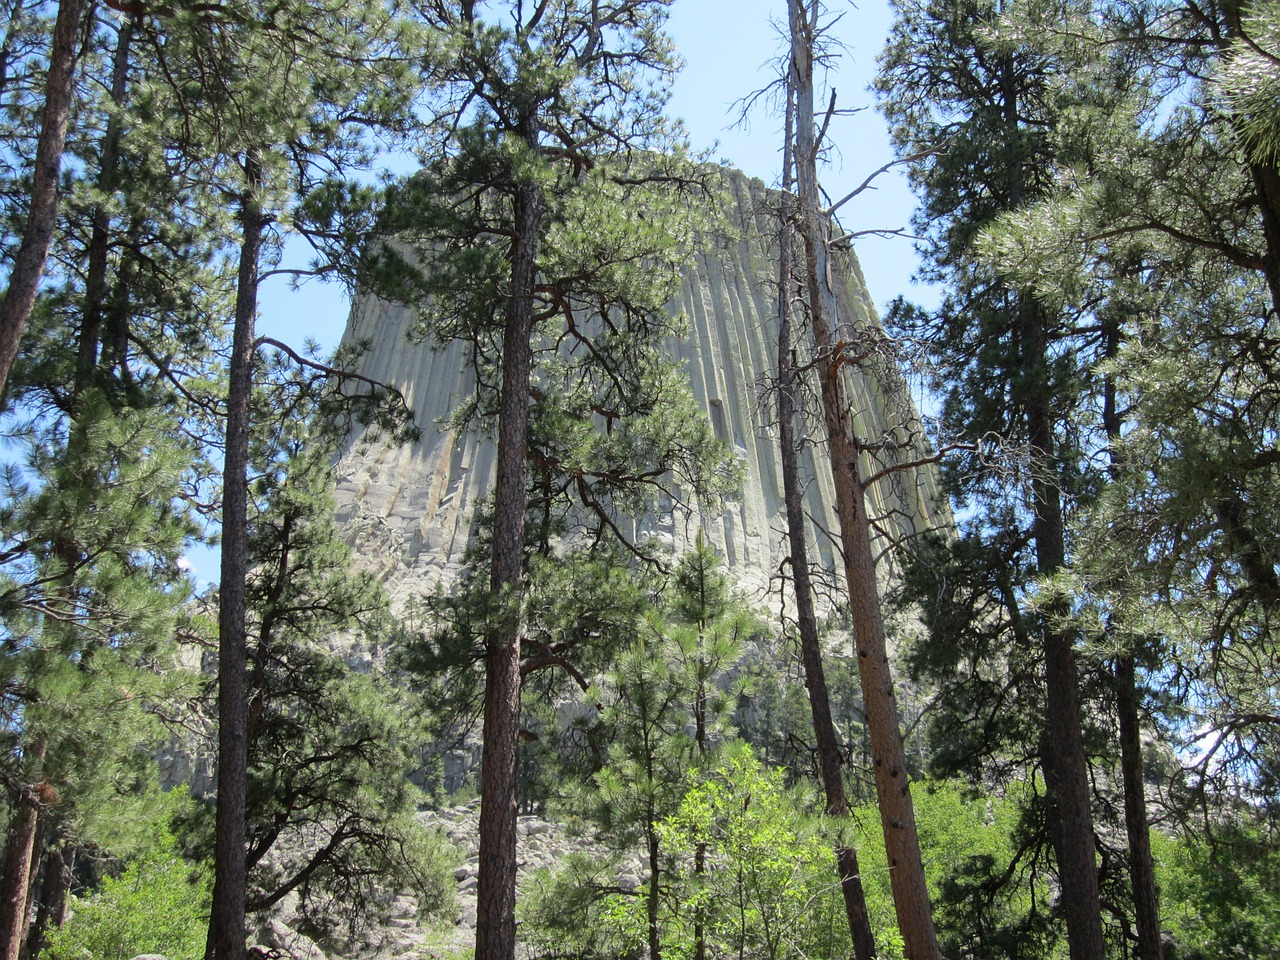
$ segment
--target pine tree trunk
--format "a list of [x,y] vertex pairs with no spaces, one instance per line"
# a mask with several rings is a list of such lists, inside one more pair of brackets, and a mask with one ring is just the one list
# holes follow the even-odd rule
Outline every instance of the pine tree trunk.
[[661,889],[660,882],[660,863],[659,842],[656,830],[656,815],[650,802],[646,827],[647,849],[650,875],[648,886],[646,907],[647,911],[649,960],[661,960],[661,948],[659,918]]
[[34,792],[24,785],[13,808],[6,847],[3,888],[0,892],[0,960],[15,960],[19,957],[26,927],[30,889],[29,874],[34,852],[39,817]]
[[[110,244],[110,219],[107,208],[107,201],[115,191],[119,177],[121,123],[118,115],[114,113],[108,119],[97,178],[97,188],[103,199],[94,210],[87,257],[85,306],[78,347],[77,372],[77,394],[85,388],[96,365],[108,287],[107,278]],[[122,105],[126,96],[130,50],[134,29],[134,18],[130,15],[120,26],[114,58],[111,87],[111,100],[117,106]]]
[[210,960],[242,960],[245,950],[246,849],[245,834],[247,758],[246,625],[247,528],[249,432],[259,261],[265,223],[256,194],[261,184],[258,155],[251,153],[245,160],[245,184],[240,216],[242,233],[228,390],[224,469],[219,634],[219,735],[215,853],[215,878],[206,957]]
[[1163,960],[1163,946],[1159,916],[1158,897],[1150,840],[1150,830],[1146,806],[1135,659],[1131,654],[1117,660],[1115,676],[1121,755],[1121,764],[1131,884],[1133,890],[1138,944],[1136,954],[1137,960]]
[[1050,827],[1058,863],[1061,909],[1066,923],[1071,960],[1104,960],[1096,857],[1093,834],[1089,773],[1084,751],[1081,730],[1077,671],[1070,635],[1046,627],[1043,639],[1046,680],[1046,711],[1042,750],[1049,804]]
[[[779,441],[789,549],[797,611],[798,632],[827,812],[838,820],[849,820],[850,814],[841,768],[839,747],[831,711],[815,611],[805,536],[804,518],[794,429],[796,376],[792,355],[791,333],[794,295],[792,224],[794,214],[789,193],[792,144],[793,109],[789,93],[784,148],[783,206],[780,229],[779,283],[778,399]],[[834,849],[855,960],[872,960],[876,955],[875,939],[869,920],[856,850],[842,840]]]
[[[1046,615],[1042,636],[1045,669],[1046,709],[1041,749],[1049,801],[1050,827],[1058,863],[1062,910],[1066,922],[1071,960],[1103,960],[1104,955],[1089,772],[1083,744],[1078,675],[1071,633],[1052,627],[1053,613]],[[1025,405],[1032,462],[1032,495],[1035,514],[1032,525],[1038,572],[1045,577],[1065,566],[1065,536],[1060,493],[1056,485],[1055,445],[1047,385],[1026,389]],[[1024,302],[1020,305],[1024,371],[1029,379],[1042,377],[1048,351],[1042,313],[1037,304]]]
[[21,942],[25,945],[29,939],[34,911],[38,901],[37,895],[41,868],[44,854],[48,816],[46,804],[42,801],[37,810],[37,818],[26,884],[27,895],[25,908],[22,913],[22,922],[20,934]]
[[515,953],[515,902],[517,833],[516,770],[520,705],[520,661],[524,533],[527,494],[532,324],[538,239],[543,203],[537,183],[524,181],[516,188],[511,284],[503,341],[503,382],[499,413],[491,576],[494,607],[486,641],[486,684],[484,697],[476,941],[476,960],[512,960]]
[[[1140,698],[1136,676],[1136,659],[1130,651],[1116,661],[1114,682],[1116,696],[1130,881],[1133,893],[1137,945],[1136,960],[1163,960],[1163,944],[1159,917],[1158,896],[1150,840],[1150,824],[1147,816],[1139,710]],[[1104,378],[1102,419],[1110,447],[1110,477],[1113,483],[1119,479],[1121,462],[1122,417],[1115,377],[1109,373]],[[1109,363],[1119,355],[1122,334],[1118,320],[1113,314],[1103,318],[1103,356]]]
[[[0,960],[18,960],[26,931],[30,888],[31,863],[34,857],[40,817],[40,796],[37,785],[23,783],[18,790],[11,809],[3,876],[0,886]],[[32,746],[25,757],[30,761],[29,774],[38,771],[46,753],[46,744],[41,740]]]
[[22,16],[25,6],[24,0],[15,0],[9,14],[9,28],[0,47],[0,97],[7,90],[10,78],[9,65],[12,55],[15,35],[23,29]]
[[1272,301],[1272,309],[1280,314],[1280,172],[1273,168],[1255,165],[1250,167],[1258,198],[1266,252],[1263,269]]
[[72,878],[74,859],[74,848],[61,842],[60,838],[55,838],[55,842],[51,842],[45,861],[44,878],[40,890],[36,915],[27,938],[26,955],[27,960],[37,960],[43,948],[49,926],[60,927],[65,919],[68,892]]
[[816,174],[817,146],[814,141],[813,44],[817,28],[817,9],[807,15],[800,0],[789,0],[793,82],[797,97],[796,165],[801,209],[800,220],[806,253],[811,322],[823,401],[858,667],[896,916],[907,960],[941,960],[921,857],[894,688],[888,658],[858,447],[850,419],[845,377],[830,326],[839,318],[828,255],[828,222],[821,208]]
[[0,303],[0,391],[2,395],[33,308],[38,287],[48,256],[57,219],[58,191],[62,157],[69,123],[78,40],[86,0],[62,0],[59,5],[52,38],[44,107],[34,166],[28,220],[8,277],[8,287]]

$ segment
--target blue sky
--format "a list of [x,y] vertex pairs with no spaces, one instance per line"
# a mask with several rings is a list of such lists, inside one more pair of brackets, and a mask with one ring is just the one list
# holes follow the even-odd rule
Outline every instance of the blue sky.
[[[718,142],[713,155],[772,185],[779,180],[781,119],[761,104],[740,124],[735,103],[773,82],[783,41],[778,25],[785,23],[785,0],[676,0],[668,27],[686,64],[674,87],[670,112],[685,119],[694,148],[709,149]],[[833,15],[841,15],[834,32],[846,49],[830,79],[842,108],[864,108],[854,116],[838,118],[831,126],[832,154],[821,179],[832,197],[842,197],[892,158],[886,126],[868,88],[892,18],[888,0],[866,0],[860,8],[844,0],[828,0]],[[327,349],[337,345],[350,307],[339,285],[311,281],[294,292],[283,278],[273,278],[263,286],[260,331],[295,344],[310,336]],[[867,236],[854,242],[871,294],[879,308],[902,293],[927,298],[926,292],[910,286],[916,263],[911,241],[905,237],[881,238]],[[892,170],[839,212],[847,231],[907,228],[914,202],[902,175]]]
[[[669,27],[686,65],[674,88],[671,113],[684,118],[695,146],[705,148],[719,138],[717,156],[772,185],[779,181],[782,118],[759,106],[744,125],[734,126],[738,113],[732,104],[769,84],[777,74],[776,58],[782,53],[786,10],[785,0],[676,0]],[[827,81],[836,89],[838,109],[862,109],[853,116],[836,118],[831,125],[829,165],[820,173],[823,184],[834,200],[844,196],[893,157],[886,123],[877,111],[869,87],[893,19],[888,0],[867,0],[858,7],[847,0],[827,0],[830,16],[840,16],[831,33],[845,48]],[[880,308],[899,295],[928,296],[909,283],[917,265],[911,240],[904,237],[884,238],[865,236],[854,242],[873,299]],[[914,201],[904,177],[895,169],[876,179],[875,185],[838,211],[844,228],[850,231],[908,228]]]

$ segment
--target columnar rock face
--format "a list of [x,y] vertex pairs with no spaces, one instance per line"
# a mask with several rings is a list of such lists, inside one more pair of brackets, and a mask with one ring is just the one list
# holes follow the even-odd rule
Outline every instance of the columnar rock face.
[[[776,263],[777,199],[758,181],[729,175],[730,219],[738,227],[733,240],[709,240],[691,259],[671,309],[688,317],[688,334],[670,345],[673,352],[687,367],[691,388],[718,437],[729,442],[745,469],[742,490],[719,509],[687,512],[668,503],[656,503],[635,534],[656,539],[674,554],[686,550],[698,530],[721,554],[734,583],[762,606],[777,592],[776,575],[786,555],[782,484],[777,437],[766,389],[776,369],[778,321]],[[408,340],[417,310],[365,297],[354,305],[344,340],[369,342],[359,372],[403,391],[423,431],[417,444],[400,444],[361,433],[353,436],[337,465],[339,515],[362,562],[383,577],[397,606],[458,576],[478,504],[491,491],[496,447],[487,436],[452,429],[444,422],[473,387],[461,344],[438,348]],[[896,534],[915,532],[950,522],[932,471],[911,469],[874,488],[874,510]],[[829,570],[838,570],[837,528],[830,473],[821,443],[809,443],[802,452],[801,471],[807,480],[806,509],[820,531],[811,537],[811,557]],[[853,392],[860,433],[871,438],[914,421],[914,410],[903,383],[894,374],[878,381],[868,376],[856,378]],[[839,287],[844,321],[856,328],[877,322],[856,258],[848,253]]]

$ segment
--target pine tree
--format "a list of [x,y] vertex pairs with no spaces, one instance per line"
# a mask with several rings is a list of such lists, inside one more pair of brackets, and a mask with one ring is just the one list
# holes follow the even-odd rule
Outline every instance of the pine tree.
[[409,695],[394,690],[393,679],[376,670],[358,674],[332,646],[335,640],[377,646],[388,638],[387,598],[372,575],[354,571],[350,548],[342,541],[334,516],[331,459],[350,416],[335,416],[329,386],[278,353],[266,382],[257,388],[250,461],[252,476],[246,548],[252,571],[246,585],[248,676],[246,823],[247,910],[264,912],[291,894],[298,895],[299,912],[321,928],[358,927],[373,913],[380,889],[414,888],[425,917],[446,903],[442,854],[414,817],[420,796],[410,781],[423,732]]
[[[514,951],[516,759],[520,703],[526,536],[531,461],[539,464],[537,481],[561,503],[580,503],[576,522],[616,538],[618,510],[635,509],[636,500],[612,493],[617,489],[657,493],[669,467],[695,464],[691,455],[715,448],[704,423],[669,416],[675,407],[688,407],[672,366],[661,359],[655,344],[676,327],[663,309],[694,218],[678,187],[690,198],[703,190],[702,179],[679,154],[679,138],[660,115],[673,65],[671,46],[661,32],[665,0],[574,3],[510,6],[484,17],[475,4],[428,3],[422,9],[425,22],[448,37],[449,56],[434,67],[440,95],[434,124],[442,139],[441,160],[403,192],[393,226],[402,239],[423,238],[421,280],[431,337],[467,341],[477,380],[473,411],[495,425],[497,460],[489,578],[492,602],[486,635],[477,942],[479,960],[509,960]],[[605,422],[605,439],[559,448],[533,424],[544,410],[544,422],[581,431],[594,415]]]
[[[644,896],[647,947],[650,960],[659,960],[673,945],[664,945],[667,932],[677,913],[687,914],[687,948],[692,956],[707,956],[709,905],[703,901],[681,906],[672,903],[670,859],[661,842],[661,823],[675,813],[691,771],[710,771],[723,745],[734,737],[727,718],[736,698],[726,679],[742,657],[744,643],[760,626],[732,591],[715,552],[698,538],[693,549],[679,561],[657,610],[649,610],[639,624],[635,639],[618,654],[603,686],[600,724],[608,745],[605,762],[582,797],[594,822],[622,849],[639,842],[644,848],[649,878]],[[710,867],[705,846],[694,845],[691,872],[701,882]]]
[[799,231],[805,245],[808,306],[840,525],[842,554],[883,833],[889,855],[895,909],[907,956],[913,960],[939,957],[910,792],[905,752],[886,645],[867,496],[876,474],[866,470],[862,459],[873,443],[884,449],[893,445],[892,437],[870,441],[858,436],[847,391],[845,366],[861,362],[857,357],[873,358],[882,348],[883,333],[867,324],[856,329],[840,312],[832,281],[830,222],[819,201],[817,125],[814,110],[814,63],[822,6],[790,0],[790,66],[788,84],[796,99],[795,162],[799,204]]
[[[1222,670],[1217,645],[1274,602],[1275,558],[1261,546],[1271,483],[1260,433],[1268,416],[1269,362],[1256,363],[1258,338],[1271,336],[1275,304],[1274,164],[1255,152],[1260,114],[1245,90],[1266,91],[1268,26],[1227,7],[1201,18],[1177,3],[1146,9],[1115,4],[1102,19],[1081,11],[1066,19],[1053,42],[1034,41],[1053,58],[1050,84],[1059,103],[1071,105],[1052,133],[1059,170],[1042,200],[984,230],[985,261],[1040,299],[1096,323],[1098,346],[1090,400],[1107,471],[1090,482],[1068,528],[1075,556],[1059,588],[1071,594],[1076,628],[1095,645],[1089,653],[1106,666],[1115,701],[1139,955],[1153,959],[1163,953],[1143,783],[1142,707],[1164,725],[1162,737],[1176,743],[1180,726],[1235,731],[1216,743],[1235,759],[1248,752],[1249,725],[1226,721],[1230,701],[1257,703],[1248,668]],[[1209,561],[1215,597],[1232,597],[1237,615],[1210,614],[1193,599],[1202,586],[1174,574],[1194,557],[1233,557],[1227,562]],[[1194,663],[1211,661],[1216,721],[1190,720],[1208,700],[1191,690],[1205,680]],[[1038,26],[1015,16],[1005,27],[1026,44]],[[1230,775],[1198,797],[1233,795]],[[1170,662],[1187,684],[1167,682]]]
[[149,754],[163,733],[148,709],[174,702],[182,676],[173,671],[174,637],[189,588],[175,562],[193,527],[184,510],[174,508],[192,451],[174,438],[165,411],[117,409],[96,390],[80,396],[76,420],[56,422],[41,431],[24,479],[12,467],[8,473],[4,507],[6,538],[3,611],[8,642],[4,665],[6,710],[21,721],[11,726],[4,758],[13,792],[4,882],[4,948],[16,955],[26,935],[31,886],[47,834],[54,842],[102,843],[89,812],[114,794],[118,801],[148,783]]
[[57,218],[59,181],[72,106],[79,37],[85,12],[92,9],[81,0],[66,0],[60,2],[51,40],[38,143],[33,165],[30,203],[20,245],[9,273],[7,289],[0,303],[0,393],[4,390],[32,311],[53,238]]
[[369,127],[393,130],[404,121],[415,89],[406,62],[410,34],[394,7],[358,3],[321,11],[304,4],[293,7],[244,5],[163,16],[163,50],[173,76],[178,63],[192,80],[177,92],[180,104],[175,137],[195,170],[234,202],[236,280],[223,445],[222,573],[219,600],[219,787],[213,911],[208,952],[210,957],[236,957],[243,950],[245,883],[245,780],[248,748],[246,675],[247,477],[258,286],[263,273],[269,225],[288,219],[301,198],[328,179],[340,179],[369,159],[362,132]]
[[[798,378],[792,344],[792,320],[800,300],[794,260],[794,204],[791,195],[794,110],[793,96],[787,98],[784,155],[783,198],[779,235],[779,314],[777,412],[790,567],[797,611],[796,624],[827,812],[834,817],[846,821],[850,816],[835,725],[832,716],[819,633],[808,556],[796,436]],[[876,954],[856,852],[850,840],[842,835],[834,852],[856,960],[871,960]]]
[[[915,314],[915,332],[932,338],[940,383],[947,385],[943,419],[971,443],[993,434],[1026,451],[1016,498],[999,488],[1005,481],[962,480],[965,490],[988,507],[974,534],[1020,554],[1018,565],[1044,579],[1056,575],[1068,562],[1063,500],[1073,491],[1075,439],[1069,428],[1078,398],[1073,384],[1072,321],[1030,293],[984,273],[975,258],[974,236],[1000,213],[1023,208],[1043,195],[1054,169],[1049,135],[1057,118],[1045,84],[1051,68],[1043,52],[999,32],[1006,6],[903,3],[884,57],[880,88],[901,154],[938,150],[912,174],[923,201],[917,220],[925,237],[926,277],[948,284],[948,295],[939,311]],[[1043,675],[1043,712],[1036,737],[1048,794],[1050,825],[1062,894],[1060,901],[1073,960],[1104,956],[1089,772],[1083,737],[1075,633],[1063,623],[1068,601],[1054,593],[1044,596],[1036,613],[1024,608],[1023,580],[1014,580],[1001,599],[1021,657],[1030,648]],[[1028,675],[1018,683],[1017,697],[1038,696]]]

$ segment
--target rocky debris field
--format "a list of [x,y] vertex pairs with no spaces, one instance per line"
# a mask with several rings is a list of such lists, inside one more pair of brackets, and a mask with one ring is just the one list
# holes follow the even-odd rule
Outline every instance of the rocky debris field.
[[[388,920],[371,932],[365,947],[351,954],[325,953],[315,942],[292,929],[277,916],[253,932],[250,956],[260,960],[451,960],[470,951],[474,944],[478,866],[478,833],[479,799],[465,803],[418,815],[424,824],[441,830],[458,851],[460,863],[454,870],[457,897],[454,924],[423,927],[418,918],[418,902],[412,894],[401,893],[391,902]],[[596,852],[605,857],[603,848],[555,823],[536,816],[519,817],[518,858],[519,884],[524,884],[540,869],[553,869],[571,852]],[[622,889],[637,889],[645,876],[638,858],[629,858],[620,863],[615,880]]]

